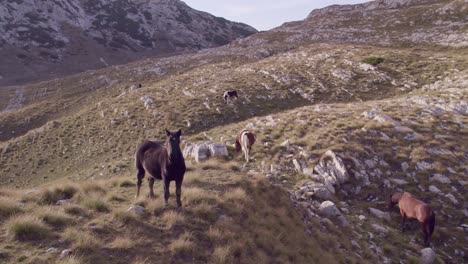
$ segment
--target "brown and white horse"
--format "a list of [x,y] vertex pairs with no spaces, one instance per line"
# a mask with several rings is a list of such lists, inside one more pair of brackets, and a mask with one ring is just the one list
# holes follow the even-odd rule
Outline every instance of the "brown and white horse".
[[430,238],[434,230],[435,222],[435,214],[430,206],[414,197],[413,195],[407,192],[394,192],[390,197],[388,203],[388,210],[392,209],[396,204],[398,204],[402,218],[401,228],[404,232],[404,226],[406,218],[413,219],[417,219],[421,224],[422,229],[424,236],[424,242],[425,246],[429,245]]
[[249,160],[249,156],[252,145],[255,143],[256,137],[254,133],[246,129],[243,129],[238,135],[236,141],[236,151],[239,152],[242,148],[246,162],[250,161]]

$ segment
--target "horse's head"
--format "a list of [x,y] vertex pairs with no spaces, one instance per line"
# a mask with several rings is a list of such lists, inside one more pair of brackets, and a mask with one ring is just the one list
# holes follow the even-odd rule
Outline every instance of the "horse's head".
[[389,196],[389,197],[387,206],[388,210],[392,209],[399,201],[401,197],[402,193],[398,192],[396,192]]
[[170,131],[166,129],[165,129],[167,137],[166,142],[166,144],[168,151],[169,156],[176,151],[179,151],[180,153],[180,144],[182,131],[180,129],[175,132]]

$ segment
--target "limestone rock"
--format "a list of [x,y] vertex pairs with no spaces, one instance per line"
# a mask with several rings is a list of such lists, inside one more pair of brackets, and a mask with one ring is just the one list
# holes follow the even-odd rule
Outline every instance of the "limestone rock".
[[438,194],[442,192],[436,187],[437,186],[432,185],[430,186],[429,187],[429,191],[431,191],[433,193]]
[[225,144],[220,142],[211,142],[198,142],[193,144],[191,143],[186,143],[184,148],[183,153],[184,158],[193,158],[196,162],[200,162],[208,159],[211,157],[227,157],[228,153],[227,148]]
[[409,183],[405,180],[393,178],[392,178],[390,179],[389,179],[393,184],[398,185],[405,185]]
[[320,181],[328,188],[330,192],[335,193],[335,189],[334,186],[347,182],[349,179],[349,175],[342,160],[331,150],[328,150],[321,158],[319,163],[314,168],[314,172],[317,173],[312,176]]
[[142,215],[144,215],[146,211],[144,207],[137,205],[133,205],[126,211],[134,213],[141,216]]
[[434,174],[434,176],[433,174],[431,178],[430,176],[430,181],[435,181],[446,184],[450,184],[451,182],[449,178],[441,174]]
[[436,259],[436,255],[432,248],[425,248],[421,250],[421,263],[424,264],[430,264],[434,263],[435,259]]
[[72,254],[73,254],[73,250],[71,249],[66,249],[62,251],[60,257],[60,258],[64,258]]
[[389,213],[388,212],[384,212],[374,208],[369,208],[369,212],[374,216],[378,218],[386,220],[387,222],[391,222],[391,217]]

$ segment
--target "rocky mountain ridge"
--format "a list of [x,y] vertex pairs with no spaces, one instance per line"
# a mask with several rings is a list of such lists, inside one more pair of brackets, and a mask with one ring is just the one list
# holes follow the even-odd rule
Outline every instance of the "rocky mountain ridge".
[[190,51],[224,45],[236,39],[256,33],[256,29],[244,24],[231,22],[191,8],[180,0],[160,0],[156,1],[128,0],[120,1],[100,0],[96,1],[86,0],[75,1],[67,0],[42,1],[34,0],[7,0],[0,3],[0,53],[2,60],[0,67],[0,86],[56,77],[85,70],[123,63],[149,56],[170,54],[175,52]]

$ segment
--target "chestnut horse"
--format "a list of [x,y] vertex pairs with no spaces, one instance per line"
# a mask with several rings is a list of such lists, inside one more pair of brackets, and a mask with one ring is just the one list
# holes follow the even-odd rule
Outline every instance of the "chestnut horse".
[[146,141],[139,146],[135,154],[136,166],[138,171],[137,178],[137,192],[136,197],[139,196],[142,181],[145,175],[145,171],[149,173],[149,188],[150,190],[149,197],[154,198],[153,186],[155,179],[162,180],[164,181],[164,193],[165,207],[168,206],[169,191],[170,181],[176,181],[176,194],[178,207],[182,207],[181,198],[181,188],[186,168],[184,158],[180,149],[180,138],[182,133],[180,129],[176,132],[171,132],[166,129],[167,138],[165,142],[161,141]]
[[236,151],[239,152],[242,148],[246,162],[250,161],[249,160],[249,156],[252,145],[255,143],[256,137],[254,133],[246,129],[243,129],[238,135],[236,141]]
[[415,198],[414,196],[407,192],[394,192],[390,197],[388,203],[388,210],[392,209],[397,203],[400,209],[400,213],[402,217],[401,229],[404,231],[404,226],[406,218],[413,219],[417,219],[421,224],[422,229],[424,236],[424,245],[427,246],[429,245],[430,238],[434,230],[435,222],[435,214],[431,207],[425,203]]

